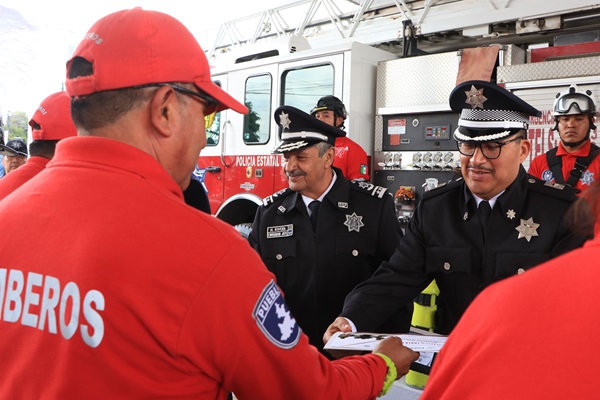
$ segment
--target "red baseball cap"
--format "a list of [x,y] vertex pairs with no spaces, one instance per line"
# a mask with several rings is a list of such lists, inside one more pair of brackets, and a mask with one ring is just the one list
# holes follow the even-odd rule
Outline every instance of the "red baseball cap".
[[[42,101],[28,124],[32,127],[32,136],[33,140],[60,140],[68,137],[77,136],[77,131],[70,114],[70,98],[65,91],[52,94]],[[34,128],[34,123],[39,124],[39,129]]]
[[140,6],[132,9],[115,12],[100,19],[92,26],[67,63],[68,72],[74,57],[81,57],[92,63],[94,71],[92,75],[66,79],[67,94],[72,97],[86,96],[98,92],[156,83],[180,82],[191,83],[218,101],[217,112],[230,108],[240,113],[248,113],[248,108],[224,91],[212,81],[208,62],[204,52],[190,31],[178,20],[162,12],[143,10]]

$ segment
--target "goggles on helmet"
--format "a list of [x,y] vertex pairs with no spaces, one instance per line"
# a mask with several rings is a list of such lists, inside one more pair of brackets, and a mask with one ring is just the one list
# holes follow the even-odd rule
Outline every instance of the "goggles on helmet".
[[554,115],[591,114],[596,112],[595,104],[589,96],[581,93],[568,93],[558,98],[555,103],[554,108]]

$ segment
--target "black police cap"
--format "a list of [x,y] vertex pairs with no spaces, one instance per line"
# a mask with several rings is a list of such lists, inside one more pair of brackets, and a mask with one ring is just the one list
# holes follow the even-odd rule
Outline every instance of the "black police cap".
[[541,112],[506,89],[494,83],[476,80],[470,80],[456,86],[451,93],[449,98],[450,106],[453,111],[460,112],[458,126],[454,133],[454,139],[458,141],[475,141],[482,142],[499,140],[513,135],[521,130],[528,130],[530,116],[541,116]]
[[321,142],[325,142],[334,145],[337,138],[345,135],[344,131],[323,122],[296,108],[291,106],[283,105],[276,109],[274,113],[274,118],[276,122],[281,128],[281,144],[272,153],[282,153],[300,150]]

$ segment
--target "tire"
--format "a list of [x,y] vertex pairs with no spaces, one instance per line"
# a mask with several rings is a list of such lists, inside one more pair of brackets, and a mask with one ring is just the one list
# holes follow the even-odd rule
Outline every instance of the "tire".
[[240,233],[243,238],[248,239],[249,236],[252,229],[252,223],[244,223],[236,225],[233,227]]

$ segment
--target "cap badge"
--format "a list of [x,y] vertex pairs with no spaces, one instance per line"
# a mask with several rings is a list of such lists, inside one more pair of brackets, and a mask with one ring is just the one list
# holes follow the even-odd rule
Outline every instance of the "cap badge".
[[483,89],[476,89],[474,85],[472,85],[470,91],[465,91],[466,97],[465,103],[471,105],[472,109],[477,108],[483,109],[483,103],[488,100],[483,94]]
[[362,221],[363,216],[359,216],[355,213],[351,214],[353,215],[346,215],[346,221],[343,223],[348,227],[348,231],[350,232],[354,231],[359,232],[360,228],[364,226],[364,224]]
[[514,210],[513,209],[509,209],[506,214],[507,216],[507,218],[511,219],[511,220],[515,218],[516,216],[516,214]]
[[284,112],[281,112],[280,116],[279,114],[280,124],[283,129],[289,129],[290,125],[292,121],[289,118],[289,114]]
[[519,232],[518,239],[525,238],[529,243],[533,236],[539,236],[537,230],[540,225],[534,222],[532,217],[526,220],[522,219],[520,220],[520,224],[518,227],[514,228]]

